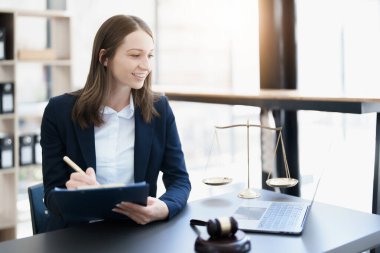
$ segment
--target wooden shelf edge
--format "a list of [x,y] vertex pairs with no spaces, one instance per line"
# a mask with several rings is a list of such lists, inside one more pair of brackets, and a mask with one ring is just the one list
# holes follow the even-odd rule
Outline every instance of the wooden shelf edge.
[[8,60],[0,60],[0,66],[11,66],[15,65],[15,60],[10,60],[6,59]]
[[7,114],[0,114],[0,120],[7,119],[14,119],[15,118],[15,114],[14,113],[11,113]]
[[20,63],[32,63],[48,65],[55,66],[59,66],[70,67],[71,65],[71,60],[67,59],[63,59],[47,60],[42,60],[44,59],[38,60],[39,59],[34,60],[18,59],[17,62]]
[[39,10],[41,11],[35,10],[37,11],[31,10],[14,10],[16,11],[12,11],[18,16],[33,17],[37,17],[56,18],[69,18],[69,15],[67,11],[51,10]]
[[38,169],[42,169],[42,164],[32,164],[28,165],[19,165],[19,169],[22,170],[31,170]]
[[[14,167],[10,167],[12,168],[0,168],[0,175],[5,175],[14,174],[16,171]],[[1,217],[0,219],[1,221]]]
[[14,228],[17,226],[17,222],[15,218],[13,216],[12,218],[0,216],[0,230],[2,230]]
[[0,231],[3,230],[15,228],[17,225],[17,223],[15,222],[4,222],[4,221],[0,219]]

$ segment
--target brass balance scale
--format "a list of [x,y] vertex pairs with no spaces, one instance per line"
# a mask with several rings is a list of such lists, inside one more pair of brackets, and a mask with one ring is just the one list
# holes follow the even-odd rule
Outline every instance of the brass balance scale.
[[[284,143],[282,135],[282,127],[273,128],[259,125],[250,124],[248,120],[246,124],[240,124],[224,126],[215,126],[215,134],[218,129],[226,129],[238,127],[246,127],[247,129],[247,174],[248,187],[237,195],[241,198],[248,199],[260,197],[260,194],[254,191],[250,186],[250,163],[249,154],[250,150],[249,131],[250,127],[254,127],[271,130],[279,132],[273,156],[276,157],[278,147],[281,142],[282,153],[285,167],[285,171],[286,177],[274,178],[270,178],[272,172],[269,173],[267,178],[266,183],[269,187],[276,187],[285,188],[292,187],[298,184],[298,180],[291,177],[287,161]],[[209,177],[202,180],[206,185],[216,186],[228,184],[232,182],[232,178],[228,177]]]

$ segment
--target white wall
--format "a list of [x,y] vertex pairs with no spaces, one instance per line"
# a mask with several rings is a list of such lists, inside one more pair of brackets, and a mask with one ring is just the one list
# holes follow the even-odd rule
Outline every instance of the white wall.
[[133,15],[138,16],[146,21],[153,31],[154,27],[154,0],[141,0],[137,1],[129,0],[76,0],[67,0],[67,8],[72,18],[72,43],[73,87],[78,88],[83,87],[89,68],[93,40],[98,29],[105,20],[114,15],[120,14]]
[[[67,9],[68,13],[72,18],[72,31],[71,35],[72,39],[71,43],[72,49],[72,80],[74,88],[79,88],[83,86],[88,72],[90,61],[93,40],[97,30],[106,19],[114,15],[121,14],[133,15],[138,16],[146,21],[153,31],[154,30],[155,16],[154,17],[155,4],[155,0],[138,0],[140,1],[126,0],[67,0]],[[0,0],[0,9],[21,10],[44,10],[46,7],[46,0]]]
[[0,8],[5,9],[13,9],[32,10],[42,10],[46,8],[46,0],[1,0],[0,3]]

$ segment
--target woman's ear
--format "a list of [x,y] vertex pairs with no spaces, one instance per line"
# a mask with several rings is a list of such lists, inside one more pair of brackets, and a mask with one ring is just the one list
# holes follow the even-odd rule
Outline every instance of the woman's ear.
[[99,53],[99,62],[105,66],[107,66],[108,60],[109,59],[105,57],[106,51],[105,49],[101,49]]

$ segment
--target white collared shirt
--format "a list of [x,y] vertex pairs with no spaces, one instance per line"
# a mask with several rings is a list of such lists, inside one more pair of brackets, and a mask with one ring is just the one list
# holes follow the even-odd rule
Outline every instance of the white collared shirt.
[[101,184],[120,183],[130,184],[134,182],[134,154],[135,132],[134,109],[132,94],[130,97],[130,104],[118,112],[109,107],[105,106],[104,108],[102,117],[105,123],[99,127],[95,127],[96,172],[97,181]]

